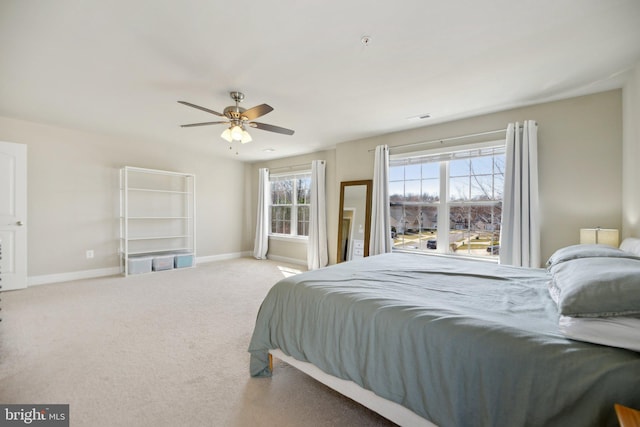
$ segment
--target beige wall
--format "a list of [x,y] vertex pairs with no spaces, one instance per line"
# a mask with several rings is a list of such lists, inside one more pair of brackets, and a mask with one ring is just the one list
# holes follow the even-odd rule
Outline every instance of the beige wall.
[[[197,255],[201,257],[234,254],[242,251],[242,225],[238,219],[238,212],[243,212],[245,200],[240,190],[244,184],[244,163],[220,159],[181,143],[161,149],[153,143],[123,139],[0,117],[0,140],[27,145],[28,178],[28,273],[29,277],[118,267],[119,168],[126,165],[174,171],[195,173],[196,177]],[[89,249],[95,250],[95,259],[86,259],[85,252]]]
[[[367,179],[373,179],[373,149],[380,144],[393,146],[506,128],[507,123],[532,119],[539,123],[539,158],[542,235],[542,259],[546,260],[557,248],[577,243],[579,238],[579,228],[599,226],[621,229],[622,223],[622,90],[614,90],[588,96],[541,104],[400,132],[338,144],[335,151],[335,176],[328,173],[327,178],[338,190],[340,181]],[[335,249],[337,242],[337,203],[338,194],[335,190],[328,198],[330,262],[335,262]],[[277,166],[299,163],[297,158],[279,160]],[[280,256],[281,247],[274,247],[270,255]]]

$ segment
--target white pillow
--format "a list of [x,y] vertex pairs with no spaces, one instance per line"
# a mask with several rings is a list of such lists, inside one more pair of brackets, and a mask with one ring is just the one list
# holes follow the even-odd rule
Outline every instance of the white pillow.
[[640,352],[640,318],[623,317],[593,318],[579,318],[564,316],[560,316],[559,321],[559,329],[566,337],[577,340],[615,347],[623,348],[638,352]]
[[620,249],[633,254],[637,256],[640,256],[640,238],[636,238],[628,237],[630,238],[625,238],[621,244],[620,245]]

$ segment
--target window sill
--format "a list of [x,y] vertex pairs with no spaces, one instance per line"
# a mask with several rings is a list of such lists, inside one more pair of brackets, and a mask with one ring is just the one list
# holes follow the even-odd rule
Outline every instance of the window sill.
[[299,236],[277,235],[270,235],[267,237],[271,240],[290,242],[301,243],[305,243],[305,245],[308,241],[308,237],[306,236]]

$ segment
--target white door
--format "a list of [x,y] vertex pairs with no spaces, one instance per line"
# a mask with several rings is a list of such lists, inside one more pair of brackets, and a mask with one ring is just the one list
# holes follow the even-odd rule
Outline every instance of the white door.
[[25,288],[27,277],[27,239],[26,212],[27,208],[26,197],[27,186],[26,181],[26,145],[4,142],[0,141],[0,269],[0,285],[3,291]]

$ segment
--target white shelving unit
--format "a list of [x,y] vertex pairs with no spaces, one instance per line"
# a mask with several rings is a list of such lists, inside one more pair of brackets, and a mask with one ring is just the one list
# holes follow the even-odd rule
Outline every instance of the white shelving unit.
[[195,217],[195,175],[191,174],[126,166],[120,169],[120,236],[121,270],[125,276],[129,274],[129,257],[145,255],[165,255],[169,253],[191,253],[195,257],[196,246],[195,241],[196,232]]

